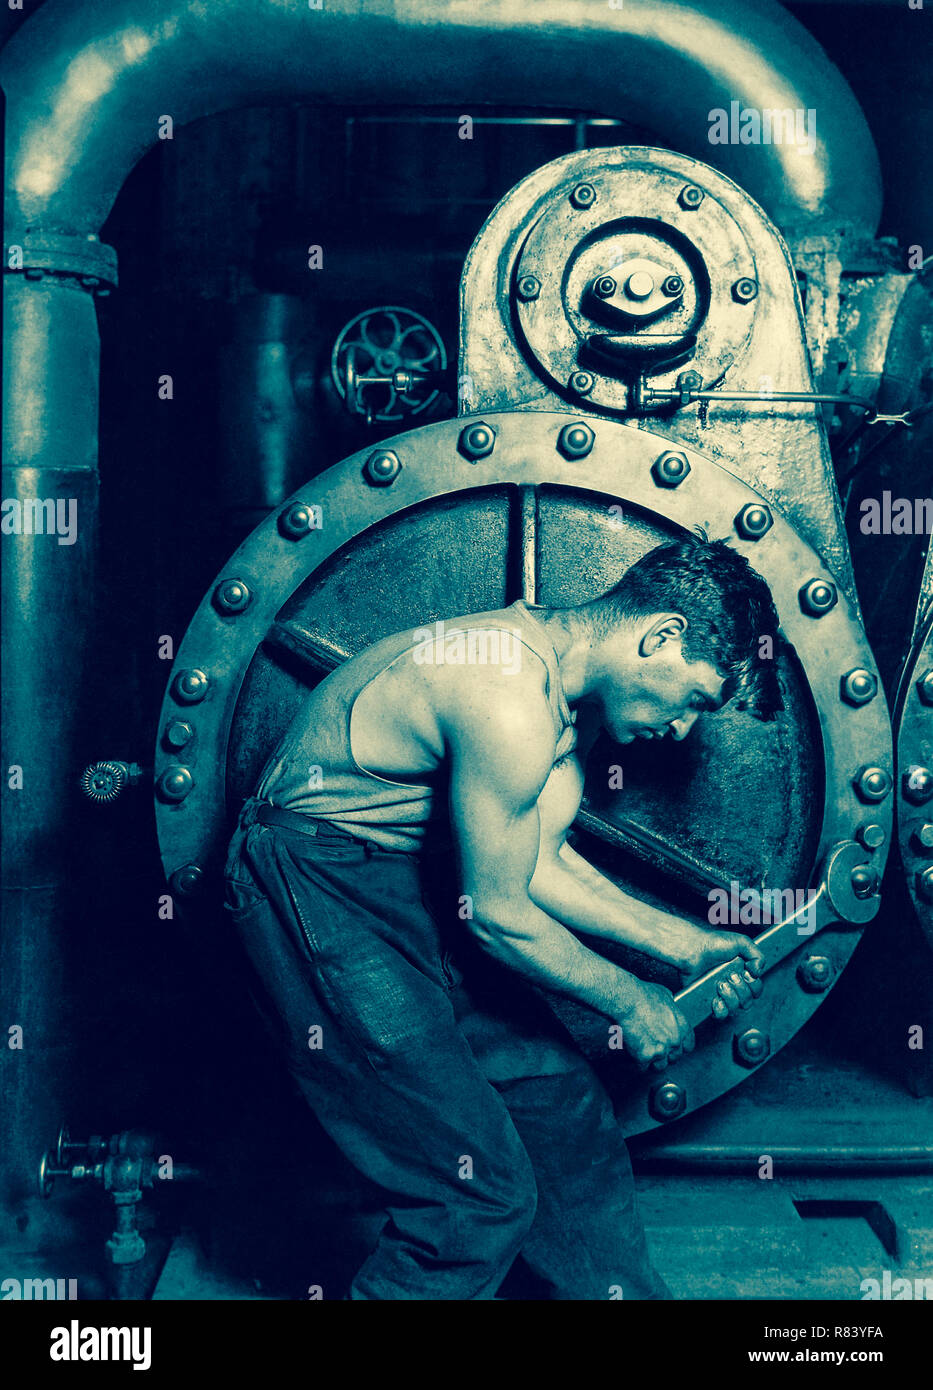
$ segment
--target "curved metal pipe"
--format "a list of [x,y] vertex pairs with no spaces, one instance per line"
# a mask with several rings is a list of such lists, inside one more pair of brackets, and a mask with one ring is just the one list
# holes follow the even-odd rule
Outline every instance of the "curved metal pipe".
[[[757,199],[787,235],[850,224],[872,234],[880,214],[881,185],[877,154],[861,110],[843,78],[802,25],[773,0],[627,0],[618,8],[585,0],[537,0],[533,6],[510,0],[379,0],[361,7],[357,0],[327,0],[319,9],[295,0],[241,0],[229,5],[206,5],[199,0],[48,1],[8,44],[0,68],[8,105],[7,164],[8,226],[72,234],[98,231],[128,173],[157,138],[159,117],[170,114],[176,126],[220,110],[282,100],[340,100],[351,104],[457,106],[467,112],[490,102],[596,111],[650,128],[675,148],[718,166]],[[815,112],[816,144],[812,155],[791,144],[709,144],[711,109],[750,108]]]

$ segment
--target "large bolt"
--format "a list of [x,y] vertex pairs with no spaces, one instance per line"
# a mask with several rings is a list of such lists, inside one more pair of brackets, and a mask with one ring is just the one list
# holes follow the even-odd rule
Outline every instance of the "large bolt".
[[933,773],[927,768],[923,766],[912,766],[905,771],[902,776],[902,793],[905,799],[916,805],[921,805],[933,798]]
[[690,472],[690,463],[683,453],[668,451],[661,455],[652,466],[651,472],[657,485],[672,488],[681,484]]
[[646,271],[635,271],[628,278],[626,282],[626,291],[629,297],[638,300],[647,300],[655,290],[655,284],[653,277]]
[[568,389],[578,395],[585,396],[591,393],[595,384],[595,379],[591,373],[584,371],[576,371],[570,375],[568,383]]
[[916,881],[917,885],[917,890],[924,899],[929,902],[933,902],[933,866],[925,869],[917,875]]
[[301,502],[293,504],[280,514],[278,522],[279,531],[286,539],[297,541],[305,537],[313,528],[313,513],[310,506]]
[[490,455],[494,449],[497,431],[493,427],[485,422],[478,422],[466,427],[461,431],[458,441],[458,449],[463,456],[472,462]]
[[875,895],[878,887],[878,878],[876,873],[866,864],[856,866],[851,870],[850,879],[851,886],[855,896],[860,899],[866,899]]
[[801,987],[808,993],[821,993],[826,991],[832,982],[833,976],[833,967],[828,957],[812,955],[804,959],[797,969],[797,978]]
[[929,706],[933,704],[933,669],[931,669],[917,680],[916,685],[919,697],[922,703]]
[[189,768],[179,765],[170,765],[161,774],[156,785],[156,792],[160,799],[169,803],[179,803],[187,797],[195,785]]
[[861,801],[868,803],[877,803],[884,800],[891,788],[891,778],[885,770],[877,766],[869,765],[860,769],[853,781],[856,793]]
[[684,284],[682,277],[675,275],[669,275],[663,282],[661,288],[663,294],[669,297],[674,297],[678,296],[683,292]]
[[735,1036],[733,1045],[735,1060],[742,1065],[750,1068],[758,1065],[770,1055],[771,1048],[769,1036],[758,1028],[749,1028],[739,1035]]
[[188,864],[175,871],[169,879],[169,885],[174,895],[184,897],[190,897],[202,886],[204,879],[203,871],[198,865]]
[[212,599],[214,606],[221,614],[230,615],[238,614],[245,610],[250,603],[251,595],[247,585],[240,579],[227,579],[220,582],[215,589]]
[[862,706],[871,701],[877,693],[878,685],[876,677],[870,672],[863,668],[854,668],[841,677],[840,690],[842,699],[853,706]]
[[799,600],[802,610],[809,615],[815,617],[822,617],[834,607],[838,600],[837,590],[833,584],[825,580],[814,578],[807,582],[799,591]]
[[686,1090],[681,1086],[673,1082],[666,1082],[653,1087],[649,1097],[649,1109],[652,1116],[657,1120],[664,1121],[675,1119],[685,1111],[687,1100]]
[[925,823],[914,829],[911,838],[915,849],[921,852],[928,852],[933,850],[933,824],[929,823]]
[[737,303],[746,304],[754,300],[758,294],[758,285],[756,281],[748,277],[742,277],[732,284],[732,296]]
[[527,302],[536,300],[539,297],[541,289],[541,284],[537,277],[531,274],[520,277],[517,283],[517,293],[519,298],[523,301]]
[[740,535],[749,540],[757,540],[764,536],[773,524],[773,518],[769,508],[761,504],[747,504],[736,516],[734,522],[736,528]]
[[586,183],[582,183],[575,187],[570,196],[570,200],[573,206],[579,209],[589,208],[595,203],[597,198],[596,191],[591,184]]
[[402,466],[397,454],[391,450],[383,450],[375,452],[369,456],[363,470],[365,478],[372,486],[386,486],[390,484],[398,477]]
[[886,835],[884,828],[878,823],[863,823],[856,831],[856,838],[863,847],[869,850],[877,850],[885,843]]
[[164,736],[165,743],[172,748],[178,750],[185,746],[193,736],[193,729],[191,724],[186,721],[176,719],[171,721],[166,728]]
[[602,299],[606,299],[612,296],[616,292],[617,284],[614,278],[608,275],[605,275],[598,278],[595,282],[593,288],[596,295]]
[[198,667],[180,671],[175,675],[171,688],[172,694],[176,701],[183,704],[193,704],[198,703],[204,699],[209,687],[209,677]]
[[699,188],[693,185],[689,185],[682,188],[678,196],[678,203],[685,210],[696,210],[700,205],[704,198],[704,192]]
[[568,459],[577,459],[585,457],[591,452],[595,438],[594,433],[590,427],[582,422],[566,425],[561,429],[557,442],[558,450]]

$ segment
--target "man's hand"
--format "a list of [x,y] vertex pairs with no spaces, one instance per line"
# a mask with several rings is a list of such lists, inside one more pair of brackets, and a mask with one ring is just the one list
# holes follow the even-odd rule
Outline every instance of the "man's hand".
[[661,986],[632,978],[623,1009],[618,1014],[625,1045],[641,1071],[650,1067],[662,1071],[670,1062],[675,1061],[685,1052],[693,1051],[695,1044],[693,1032],[677,1006],[670,991]]
[[722,932],[709,932],[694,928],[689,936],[687,948],[680,966],[685,981],[702,975],[717,966],[730,961],[736,961],[736,967],[717,987],[717,994],[712,1003],[712,1013],[716,1018],[725,1019],[749,1007],[762,991],[761,975],[764,962],[762,952],[748,937],[740,933]]

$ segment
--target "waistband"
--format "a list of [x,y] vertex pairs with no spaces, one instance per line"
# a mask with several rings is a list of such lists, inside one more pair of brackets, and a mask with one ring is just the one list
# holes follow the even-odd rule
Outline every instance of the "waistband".
[[361,836],[355,835],[324,819],[274,806],[272,803],[253,797],[245,801],[238,823],[244,829],[255,823],[297,832],[322,844],[351,844],[365,849],[367,853],[379,852],[390,855],[409,855],[417,852],[413,850],[390,849]]

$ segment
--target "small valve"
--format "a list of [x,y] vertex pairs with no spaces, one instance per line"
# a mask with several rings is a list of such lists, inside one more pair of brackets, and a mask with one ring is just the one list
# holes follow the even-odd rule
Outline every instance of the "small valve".
[[94,803],[108,803],[114,801],[121,793],[126,786],[135,786],[143,779],[144,769],[136,763],[113,760],[104,760],[92,764],[86,768],[81,778],[81,786],[84,793]]

